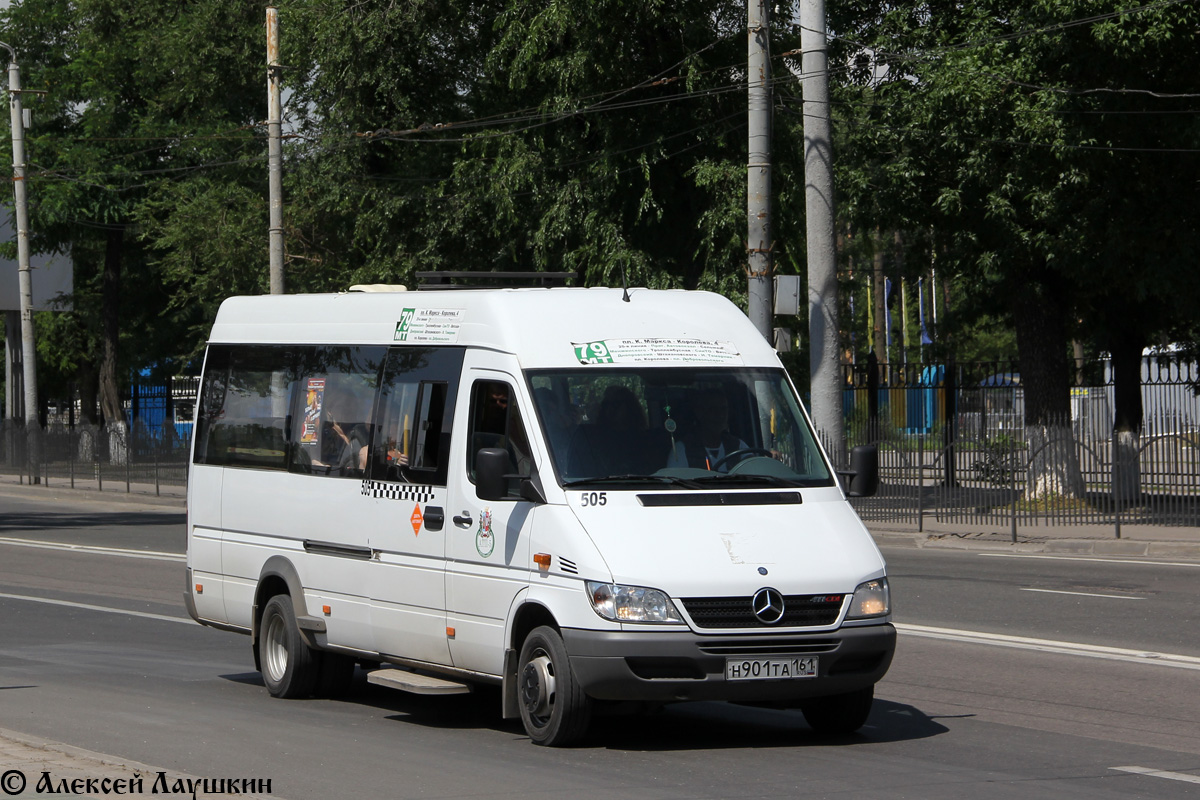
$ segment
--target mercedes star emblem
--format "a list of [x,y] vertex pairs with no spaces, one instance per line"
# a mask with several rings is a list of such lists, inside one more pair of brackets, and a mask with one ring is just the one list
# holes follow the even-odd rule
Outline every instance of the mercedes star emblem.
[[771,588],[762,588],[754,596],[752,602],[752,609],[758,620],[767,625],[778,623],[782,619],[784,612],[784,600],[782,595],[778,590]]

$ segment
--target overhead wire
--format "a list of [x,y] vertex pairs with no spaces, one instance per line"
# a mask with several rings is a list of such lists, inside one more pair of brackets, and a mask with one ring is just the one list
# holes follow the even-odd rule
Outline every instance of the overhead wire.
[[[730,31],[661,71],[635,84],[619,89],[581,97],[582,107],[567,109],[525,109],[455,122],[421,126],[401,131],[381,129],[332,135],[333,142],[342,137],[372,141],[403,141],[427,144],[464,143],[520,134],[565,120],[585,115],[632,110],[665,104],[713,97],[744,90],[744,80],[694,89],[686,92],[614,102],[636,90],[675,83],[686,76],[669,74],[691,59],[735,35]],[[1195,1],[1191,0],[1160,0],[1132,9],[1124,9],[978,40],[956,43],[925,51],[920,55],[888,53],[842,36],[831,37],[893,58],[913,59],[1090,24],[1144,11]],[[243,140],[248,144],[261,143],[261,136],[239,137],[228,134],[259,128],[263,123],[256,122],[218,134],[196,134],[168,137],[71,137],[75,141],[157,141],[183,143],[194,140],[202,141],[228,139]],[[260,157],[251,157],[183,166],[87,174],[92,178],[119,176],[149,176],[259,163]],[[1146,90],[1124,90],[1107,88],[1071,90],[1012,81],[1001,75],[986,73],[990,77],[1027,88],[1078,94],[1128,92],[1175,98],[1200,97],[1189,93],[1158,93]],[[286,138],[330,145],[330,133],[324,132],[314,137],[300,133],[287,134]],[[802,81],[812,75],[792,73],[772,80],[773,87],[781,87]],[[458,136],[429,136],[430,131],[490,129],[481,134]],[[745,69],[741,63],[699,71],[690,77]],[[1143,113],[1129,110],[1106,112],[1102,110],[1075,112],[1031,109],[1026,113]],[[43,172],[42,177],[71,180],[72,176],[60,169]],[[828,75],[845,73],[852,68],[848,63],[827,68]],[[803,52],[794,49],[777,55],[772,60],[785,60]],[[1189,148],[1156,149],[1150,152],[1193,152]],[[524,125],[515,129],[493,130],[498,125]],[[116,155],[117,159],[132,158],[136,152]],[[1089,149],[1127,150],[1123,148],[1098,148]],[[150,148],[140,153],[152,152],[161,148]],[[1171,113],[1194,113],[1186,110]]]
[[[1046,149],[1141,153],[1176,154],[1189,154],[1200,153],[1200,148],[1153,148],[1038,142],[1034,142],[990,137],[964,136],[954,133],[955,138],[965,141],[989,144],[996,144]],[[952,136],[949,132],[909,126],[905,127],[891,126],[875,121],[858,121],[857,124],[898,133],[915,133],[943,137]],[[782,105],[782,110],[789,114],[802,117],[810,115]]]

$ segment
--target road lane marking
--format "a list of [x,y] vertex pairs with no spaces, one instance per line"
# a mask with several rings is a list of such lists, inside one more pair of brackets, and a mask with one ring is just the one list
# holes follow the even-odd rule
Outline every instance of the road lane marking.
[[1194,562],[1181,562],[1093,557],[1081,556],[1064,556],[1029,554],[999,553],[977,553],[981,557],[1070,561],[1083,561],[1101,563],[1145,565],[1146,566],[1173,566],[1195,568],[1200,568],[1200,563]]
[[1116,595],[1060,590],[1054,590],[1038,588],[1022,587],[1018,587],[1022,591],[1058,594],[1101,598],[1129,600],[1144,600],[1144,597],[1136,597],[1121,595]]
[[895,623],[895,627],[900,633],[919,637],[1053,653],[1194,670],[1200,670],[1200,657],[1151,651],[1138,650],[982,632],[916,625]]
[[143,612],[47,598],[0,593],[0,598],[7,599],[32,602],[117,614],[192,625],[197,624],[190,618],[163,615],[147,612]]
[[8,537],[0,537],[0,544],[39,549],[44,549],[116,556],[122,557],[177,562],[186,562],[186,555],[159,551],[148,551],[54,542],[40,542]]
[[1187,782],[1200,784],[1200,776],[1184,773],[1159,770],[1144,767],[1134,766],[1116,766],[1108,769],[1136,774],[1158,777]]

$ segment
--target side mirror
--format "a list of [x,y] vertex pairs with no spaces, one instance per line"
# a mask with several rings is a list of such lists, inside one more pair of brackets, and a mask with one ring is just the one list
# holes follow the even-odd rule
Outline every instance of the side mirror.
[[838,473],[847,495],[851,497],[867,497],[875,495],[879,488],[878,445],[861,445],[852,448],[850,456],[850,469]]
[[477,451],[475,464],[476,470],[476,492],[481,499],[489,501],[497,501],[507,498],[507,485],[506,474],[510,466],[509,453],[503,448],[482,448]]

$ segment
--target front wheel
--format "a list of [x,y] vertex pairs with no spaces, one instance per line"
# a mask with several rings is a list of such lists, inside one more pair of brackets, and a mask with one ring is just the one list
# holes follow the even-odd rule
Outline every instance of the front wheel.
[[852,734],[864,725],[869,715],[873,702],[873,685],[853,692],[805,701],[800,708],[809,725],[816,731],[823,734]]
[[319,673],[319,654],[311,649],[303,640],[295,621],[294,608],[290,596],[282,594],[271,597],[265,608],[261,620],[258,642],[260,664],[265,685],[272,696],[284,698],[295,698],[306,697],[312,694]]
[[586,732],[591,717],[591,701],[582,690],[570,666],[565,646],[558,632],[548,626],[541,626],[530,632],[522,646],[518,668],[518,687],[521,718],[527,733],[535,744],[549,746],[563,746],[577,740]]

